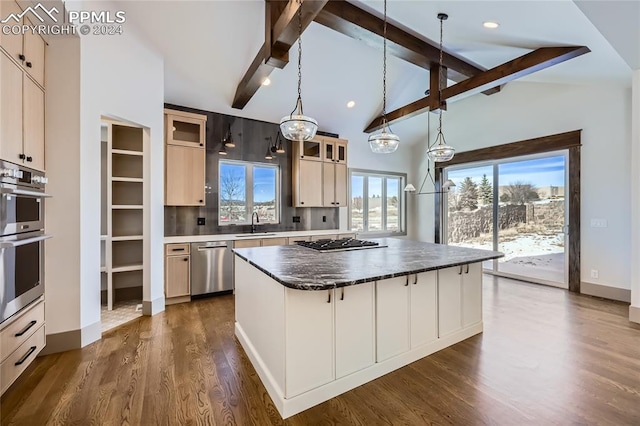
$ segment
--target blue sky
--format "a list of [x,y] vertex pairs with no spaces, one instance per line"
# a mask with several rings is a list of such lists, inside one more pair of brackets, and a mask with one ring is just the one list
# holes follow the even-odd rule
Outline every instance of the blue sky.
[[[262,202],[275,200],[277,168],[269,167],[264,167],[254,166],[253,172],[254,174],[254,202]],[[245,166],[236,164],[220,163],[220,170],[221,184],[226,176],[237,176],[240,180],[240,193],[237,199],[243,199],[245,196]]]
[[[544,158],[506,163],[499,165],[499,184],[502,186],[511,184],[517,181],[521,181],[525,183],[531,183],[537,187],[556,186],[564,186],[565,164],[565,160],[564,155]],[[448,173],[449,178],[458,184],[466,177],[471,177],[474,182],[479,183],[485,173],[491,182],[493,171],[493,166],[487,166],[465,169],[453,170]]]

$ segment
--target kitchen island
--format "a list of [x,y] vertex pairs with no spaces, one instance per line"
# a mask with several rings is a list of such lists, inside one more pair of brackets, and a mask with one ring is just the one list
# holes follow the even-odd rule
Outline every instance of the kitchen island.
[[300,246],[281,246],[235,249],[235,333],[259,375],[282,417],[286,418],[435,352],[482,332],[482,261],[501,257],[502,253],[390,238],[375,240],[381,247],[339,252],[320,252]]

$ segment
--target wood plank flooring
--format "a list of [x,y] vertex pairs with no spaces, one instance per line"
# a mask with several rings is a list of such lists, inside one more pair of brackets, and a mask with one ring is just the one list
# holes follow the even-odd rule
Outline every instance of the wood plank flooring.
[[640,425],[640,326],[628,321],[628,305],[572,294],[559,289],[484,276],[484,310],[485,332],[283,421],[233,334],[234,309],[232,296],[222,296],[169,307],[156,317],[143,317],[105,334],[102,340],[80,350],[40,357],[2,397],[0,408],[1,425],[315,425],[325,424],[364,425]]

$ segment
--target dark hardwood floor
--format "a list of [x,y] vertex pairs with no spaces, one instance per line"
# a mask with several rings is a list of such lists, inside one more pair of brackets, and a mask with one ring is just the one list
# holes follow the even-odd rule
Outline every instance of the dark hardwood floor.
[[283,421],[278,414],[252,366],[233,335],[233,296],[225,296],[166,307],[166,312],[153,317],[143,317],[103,335],[103,339],[81,350],[40,357],[2,397],[0,408],[1,425],[292,425],[347,424],[362,425],[395,424],[420,425],[433,424],[476,425],[640,425],[640,326],[628,322],[628,305],[572,294],[559,289],[484,276],[484,310],[485,332]]

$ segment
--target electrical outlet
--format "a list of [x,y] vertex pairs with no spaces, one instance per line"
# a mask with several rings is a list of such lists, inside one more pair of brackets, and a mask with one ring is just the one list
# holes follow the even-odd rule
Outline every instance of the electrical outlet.
[[599,277],[599,271],[595,269],[592,269],[590,274],[592,279],[598,279]]
[[607,220],[602,218],[592,218],[590,223],[592,228],[606,228],[608,225]]
[[327,217],[326,216],[322,216],[322,222],[327,222]]
[[293,216],[293,223],[300,223],[301,221],[301,220],[300,216]]
[[198,217],[197,220],[197,225],[200,226],[204,226],[206,221],[204,217]]

